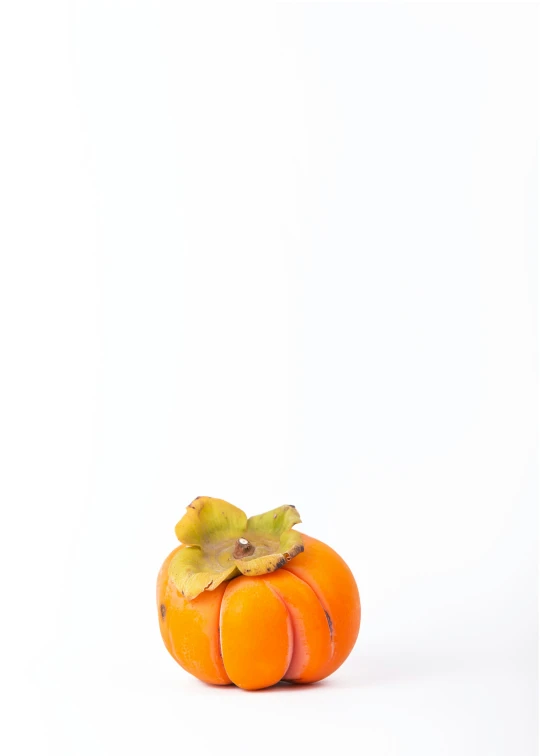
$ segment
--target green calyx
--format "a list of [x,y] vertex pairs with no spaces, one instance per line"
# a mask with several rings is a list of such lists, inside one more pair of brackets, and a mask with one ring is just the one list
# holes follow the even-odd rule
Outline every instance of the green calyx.
[[169,576],[177,588],[187,600],[192,600],[205,590],[214,590],[223,582],[239,575],[256,576],[272,572],[281,567],[304,550],[301,534],[291,528],[302,521],[293,505],[285,505],[260,515],[248,518],[244,512],[226,501],[208,497],[198,497],[187,508],[186,513],[174,528],[178,539],[184,545],[171,560],[169,567]]

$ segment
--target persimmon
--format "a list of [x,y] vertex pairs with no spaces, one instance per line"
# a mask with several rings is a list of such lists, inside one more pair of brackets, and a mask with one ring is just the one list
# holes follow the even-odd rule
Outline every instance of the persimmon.
[[218,685],[234,684],[249,691],[264,688],[283,680],[293,683],[311,683],[329,676],[345,661],[356,641],[360,624],[360,601],[355,579],[345,561],[326,544],[292,529],[301,520],[295,507],[287,505],[248,519],[243,511],[223,500],[200,496],[190,504],[175,530],[181,544],[167,557],[160,570],[157,583],[157,608],[161,634],[167,650],[185,670],[205,682]]

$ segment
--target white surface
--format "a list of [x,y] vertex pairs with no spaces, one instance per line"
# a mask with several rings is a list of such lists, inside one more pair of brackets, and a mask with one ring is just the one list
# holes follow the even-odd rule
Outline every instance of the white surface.
[[[0,13],[0,250],[2,529],[1,752],[8,754],[98,755],[220,752],[238,755],[238,737],[256,745],[255,754],[295,749],[374,755],[535,754],[537,741],[536,272],[537,10],[531,5],[220,5],[97,1],[4,4]],[[160,563],[175,544],[173,527],[192,498],[201,494],[222,496],[253,513],[287,502],[299,507],[305,531],[330,543],[348,560],[358,580],[364,611],[359,643],[345,666],[321,686],[253,693],[206,687],[179,670],[161,646],[154,606],[154,583]]]

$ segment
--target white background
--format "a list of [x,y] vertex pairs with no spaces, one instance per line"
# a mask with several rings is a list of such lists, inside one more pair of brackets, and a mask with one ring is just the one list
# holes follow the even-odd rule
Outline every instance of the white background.
[[[537,679],[536,436],[537,9],[533,5],[249,4],[91,1],[85,2],[6,2],[0,12],[0,96],[1,562],[2,753],[65,756],[179,753],[362,753],[367,755],[536,754]],[[205,686],[179,669],[162,647],[153,599],[158,568],[175,543],[173,527],[195,495],[224,497],[252,514],[289,502],[299,507],[304,531],[328,542],[346,558],[358,579],[364,610],[359,642],[345,665],[322,685],[254,693]]]

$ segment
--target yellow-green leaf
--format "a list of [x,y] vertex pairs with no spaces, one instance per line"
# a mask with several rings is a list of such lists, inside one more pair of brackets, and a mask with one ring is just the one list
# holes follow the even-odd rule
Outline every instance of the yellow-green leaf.
[[244,512],[226,501],[209,497],[198,497],[187,508],[186,513],[176,526],[176,535],[185,546],[172,559],[169,566],[169,575],[174,584],[187,600],[191,600],[205,590],[214,590],[223,582],[241,574],[253,576],[269,573],[283,566],[303,550],[302,535],[291,528],[301,521],[297,510],[291,505],[282,506],[248,520]]
[[247,532],[251,534],[263,534],[267,536],[279,536],[286,531],[290,530],[294,525],[301,523],[299,513],[293,505],[284,505],[260,515],[250,517],[247,522]]
[[187,508],[186,513],[176,526],[175,531],[179,541],[187,545],[202,545],[228,540],[242,535],[246,528],[247,518],[244,512],[226,501],[209,497],[198,497]]
[[197,596],[205,590],[214,590],[223,582],[240,573],[233,562],[227,569],[212,564],[212,560],[207,557],[198,546],[189,546],[178,551],[172,559],[169,566],[169,575],[176,587],[187,600],[191,600]]

